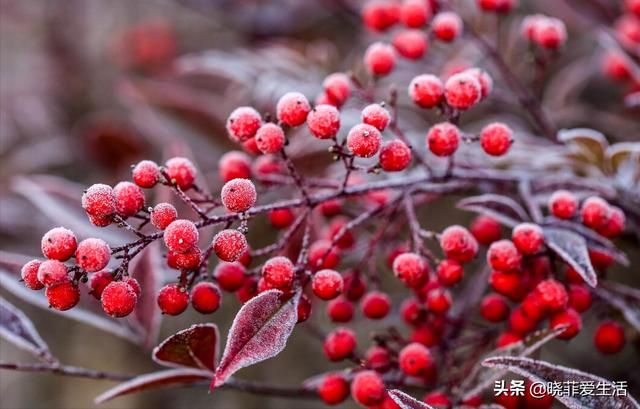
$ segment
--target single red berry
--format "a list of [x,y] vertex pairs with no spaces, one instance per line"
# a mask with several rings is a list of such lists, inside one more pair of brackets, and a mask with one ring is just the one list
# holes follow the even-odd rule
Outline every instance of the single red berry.
[[176,253],[174,257],[174,264],[177,269],[184,270],[194,270],[200,266],[202,261],[202,253],[200,249],[196,246],[195,246],[181,253]]
[[598,327],[594,335],[594,342],[597,349],[604,354],[614,354],[622,350],[626,342],[624,327],[616,322],[612,321],[604,321]]
[[110,186],[103,184],[94,184],[85,191],[82,197],[82,207],[89,216],[100,218],[105,218],[116,212],[116,198],[112,188]]
[[474,407],[478,407],[482,405],[483,403],[483,399],[481,395],[474,395],[462,400],[461,403],[464,406]]
[[368,407],[376,405],[383,401],[385,394],[385,386],[383,380],[375,371],[369,370],[357,372],[351,384],[351,395],[354,400],[361,405]]
[[335,405],[344,401],[349,396],[349,383],[342,374],[336,373],[332,373],[324,376],[318,388],[318,394],[325,403],[329,405]]
[[588,197],[583,203],[581,209],[581,215],[583,224],[593,229],[597,229],[606,226],[611,215],[611,208],[605,200],[599,197]]
[[568,306],[574,309],[578,312],[583,312],[590,308],[592,302],[592,298],[591,293],[587,286],[579,284],[570,284],[568,294],[569,297]]
[[252,173],[255,177],[260,178],[264,178],[276,174],[283,174],[284,168],[283,163],[277,158],[272,155],[264,155],[259,157],[253,162],[252,169]]
[[237,142],[244,142],[254,137],[262,122],[261,116],[253,107],[237,107],[229,116],[226,123],[227,130],[231,139]]
[[336,107],[324,104],[325,105],[317,105],[308,115],[306,120],[308,128],[312,135],[319,139],[329,139],[336,136],[340,127],[340,114]]
[[142,294],[142,289],[139,283],[136,279],[132,277],[127,275],[122,278],[122,282],[126,283],[134,292],[138,298],[139,300]]
[[471,75],[477,79],[481,87],[481,99],[485,98],[492,92],[493,88],[493,80],[489,74],[484,70],[480,68],[474,67],[476,68],[471,68],[463,71],[463,72]]
[[286,289],[292,286],[295,271],[293,263],[287,258],[282,256],[278,256],[270,259],[263,265],[262,274],[267,283],[276,288],[281,289]]
[[537,291],[533,290],[527,294],[522,302],[521,307],[523,313],[532,320],[541,321],[549,311],[544,302]]
[[73,255],[76,249],[77,245],[76,237],[72,231],[63,227],[58,227],[50,230],[42,237],[41,244],[42,253],[46,258],[61,261],[66,261]]
[[414,342],[407,345],[400,351],[398,359],[400,368],[406,375],[418,377],[422,377],[434,363],[433,358],[429,350],[424,345]]
[[401,309],[401,315],[404,321],[408,324],[414,326],[421,324],[424,320],[426,316],[426,311],[419,300],[415,298],[409,298],[402,302]]
[[318,206],[322,214],[326,217],[332,217],[340,213],[342,206],[342,201],[339,199],[331,199],[322,203]]
[[62,283],[68,281],[67,272],[68,274],[67,267],[63,263],[57,260],[46,260],[39,265],[37,274],[37,278],[43,285],[47,287],[51,287]]
[[599,270],[603,270],[606,269],[612,265],[614,261],[613,255],[609,252],[601,251],[593,249],[589,249],[588,254],[593,267]]
[[461,33],[463,24],[461,18],[455,12],[440,12],[435,16],[431,25],[433,34],[440,40],[446,42],[454,41]]
[[214,283],[202,281],[194,286],[191,291],[191,302],[194,309],[203,314],[210,314],[214,312],[219,308],[221,300],[221,296],[219,288]]
[[523,291],[521,274],[513,272],[492,271],[489,280],[490,285],[496,292],[505,296],[514,301],[518,301],[524,296]]
[[329,318],[332,322],[341,323],[349,322],[353,318],[354,308],[352,303],[342,297],[339,297],[332,300],[327,304],[326,311]]
[[400,14],[400,8],[399,4],[389,2],[385,0],[368,0],[365,4],[362,10],[362,17],[364,25],[368,28],[374,31],[384,31],[398,22]]
[[447,395],[442,392],[438,391],[434,391],[424,395],[423,402],[437,409],[447,409],[451,407],[451,402]]
[[283,229],[289,226],[294,222],[295,216],[292,210],[288,208],[284,208],[282,209],[278,209],[272,210],[268,212],[268,217],[271,225],[278,229]]
[[236,291],[236,296],[239,301],[243,304],[250,300],[258,294],[258,278],[255,276],[246,276],[243,283],[242,287]]
[[280,151],[284,146],[286,138],[284,132],[280,126],[272,123],[267,123],[260,127],[257,132],[255,138],[258,149],[264,154],[271,154]]
[[499,348],[503,348],[509,345],[522,341],[523,337],[518,334],[511,332],[506,332],[502,334],[497,338],[496,342],[496,346]]
[[257,195],[254,184],[249,179],[234,179],[224,184],[221,193],[221,199],[222,203],[229,212],[243,212],[249,209],[255,204]]
[[521,223],[514,228],[512,232],[512,240],[517,249],[524,255],[529,255],[537,253],[541,251],[544,241],[544,234],[540,226],[530,223]]
[[610,215],[606,224],[596,230],[598,233],[606,237],[611,238],[618,236],[624,230],[625,220],[625,216],[623,211],[619,208],[615,206],[611,206],[611,210]]
[[350,152],[356,156],[366,158],[372,157],[379,151],[382,137],[378,129],[368,124],[359,124],[352,127],[347,136],[347,146]]
[[438,105],[442,99],[444,94],[444,86],[441,80],[436,76],[429,74],[425,74],[414,77],[409,86],[408,91],[410,97],[414,103],[423,108],[432,108]]
[[153,226],[161,230],[165,229],[173,222],[177,219],[177,211],[174,206],[168,203],[158,203],[151,211],[150,216],[150,220]]
[[511,313],[509,319],[509,326],[513,332],[518,334],[525,335],[533,331],[538,326],[538,321],[533,319],[525,314],[522,308],[515,308]]
[[368,47],[364,56],[364,64],[370,74],[378,76],[384,76],[390,73],[395,66],[396,60],[394,49],[388,44],[380,42],[375,42]]
[[312,311],[312,307],[311,302],[308,297],[304,294],[302,294],[298,303],[297,310],[297,323],[301,323],[307,321],[310,316]]
[[50,307],[60,311],[65,311],[71,309],[79,302],[80,294],[80,289],[70,281],[66,281],[57,285],[49,287],[45,290],[45,294],[49,303]]
[[422,325],[417,328],[412,332],[411,339],[412,342],[417,342],[427,347],[432,347],[438,345],[440,342],[440,336],[439,332],[435,329],[428,325]]
[[432,13],[429,2],[422,0],[404,0],[401,5],[400,10],[400,20],[405,26],[413,28],[419,28],[425,25],[431,17]]
[[391,308],[391,301],[388,295],[384,293],[376,291],[368,292],[361,301],[360,306],[363,314],[370,319],[381,319],[387,316]]
[[582,321],[579,313],[570,307],[551,316],[549,324],[549,328],[552,329],[556,328],[562,325],[570,325],[564,331],[557,335],[557,338],[567,340],[572,338],[578,334],[582,327]]
[[556,49],[563,46],[567,39],[566,27],[563,21],[556,18],[548,17],[541,18],[536,21],[534,26],[533,37],[534,42],[541,47],[549,49]]
[[23,265],[21,269],[21,277],[26,287],[35,290],[39,290],[44,288],[44,284],[38,280],[38,272],[39,268],[42,263],[41,261],[35,259],[30,261]]
[[353,234],[348,228],[348,220],[343,217],[339,217],[332,220],[328,227],[327,231],[327,235],[330,240],[337,245],[337,247],[343,250],[347,249],[352,248],[355,243],[355,238]]
[[426,137],[426,142],[430,151],[437,156],[444,157],[451,156],[458,148],[460,137],[460,130],[454,125],[448,122],[444,122],[432,126],[429,130]]
[[246,269],[241,263],[237,262],[228,263],[226,262],[220,262],[216,267],[214,271],[214,276],[220,287],[225,291],[234,292],[241,288],[244,282]]
[[175,252],[184,252],[195,246],[199,239],[199,233],[197,228],[194,223],[188,220],[180,219],[172,222],[165,230],[163,236],[165,244],[169,249]]
[[502,13],[506,13],[510,11],[514,4],[514,0],[476,0],[477,4],[483,11],[487,12]]
[[536,286],[535,291],[544,309],[548,312],[556,312],[565,308],[568,302],[568,294],[563,284],[553,279],[549,279],[542,281]]
[[501,296],[497,294],[487,294],[482,300],[480,306],[480,312],[483,318],[491,322],[499,322],[504,320],[508,317],[509,313],[509,307],[505,299]]
[[332,102],[338,106],[344,104],[351,94],[351,88],[352,86],[350,78],[344,73],[334,73],[329,75],[324,79],[323,84],[324,91],[326,95]]
[[288,92],[281,97],[277,102],[276,111],[278,120],[284,124],[293,127],[303,124],[306,120],[308,115],[311,110],[311,107],[306,97],[302,94],[298,92]]
[[461,110],[467,110],[480,101],[482,94],[482,89],[480,84],[476,77],[466,72],[462,72],[452,76],[445,82],[444,89],[444,95],[447,102],[451,107]]
[[332,361],[341,361],[348,357],[354,352],[356,345],[356,337],[354,332],[347,328],[339,327],[328,334],[325,339],[323,345],[323,350],[327,358]]
[[393,268],[393,264],[396,258],[400,255],[404,253],[410,252],[410,251],[409,247],[403,244],[399,244],[393,248],[389,252],[387,257],[386,262],[389,268]]
[[501,232],[500,224],[493,218],[485,215],[479,215],[471,221],[470,231],[474,237],[480,244],[489,245],[494,242],[500,240]]
[[604,55],[602,63],[602,70],[607,77],[616,81],[625,81],[630,78],[631,74],[630,64],[628,58],[623,53],[615,51],[609,51]]
[[111,250],[108,244],[103,240],[96,238],[88,238],[79,243],[76,252],[76,260],[78,265],[87,272],[96,272],[106,267],[109,261],[111,254]]
[[625,0],[624,4],[626,9],[629,13],[632,13],[639,17],[640,17],[640,1],[638,0]]
[[118,183],[113,189],[116,199],[116,211],[118,215],[124,218],[127,218],[137,213],[143,208],[145,201],[144,193],[140,187],[130,182],[123,181]]
[[255,155],[260,155],[261,153],[257,146],[257,144],[254,135],[254,137],[248,139],[244,142],[241,143],[243,149],[245,153]]
[[478,251],[478,243],[467,229],[458,225],[454,225],[445,229],[442,233],[440,239],[440,245],[447,258],[454,260],[460,263],[465,263],[471,261],[476,255]]
[[244,253],[248,246],[246,238],[242,233],[234,229],[226,229],[217,233],[212,242],[213,249],[216,254],[222,261],[233,262],[237,261]]
[[616,38],[625,48],[632,50],[640,44],[640,18],[631,14],[624,14],[615,21],[614,27]]
[[109,283],[104,289],[100,298],[103,310],[107,315],[118,318],[128,316],[134,309],[137,302],[137,296],[131,287],[123,281]]
[[189,295],[185,288],[177,284],[168,284],[161,288],[158,294],[157,301],[158,305],[164,315],[165,314],[175,316],[180,314],[186,310],[189,302]]
[[134,166],[132,170],[132,176],[134,183],[138,186],[142,188],[153,188],[160,180],[161,175],[160,170],[158,166],[155,162],[148,160],[143,160]]
[[165,164],[165,171],[168,176],[170,181],[175,183],[181,190],[186,190],[193,186],[197,173],[196,169],[192,162],[188,159],[183,157],[175,157],[168,160]]
[[438,282],[445,287],[449,287],[453,286],[461,281],[463,277],[464,273],[463,268],[460,263],[454,260],[449,259],[445,259],[438,264],[437,271]]
[[423,31],[416,29],[405,29],[407,30],[398,31],[393,37],[392,42],[393,46],[399,55],[408,59],[417,60],[423,57],[428,50],[429,46],[427,35]]
[[499,271],[508,272],[516,270],[520,268],[522,256],[512,241],[504,239],[491,244],[487,253],[487,261],[492,268]]
[[411,162],[412,157],[411,150],[404,142],[398,139],[394,139],[383,143],[383,144],[380,150],[379,159],[380,166],[384,171],[391,172],[396,172],[401,171],[407,168]]
[[312,288],[315,295],[324,300],[330,300],[335,298],[342,293],[344,284],[342,276],[334,270],[325,269],[319,271],[313,276],[312,283]]
[[513,132],[508,126],[502,123],[496,122],[484,127],[480,134],[480,143],[483,150],[488,154],[492,156],[501,156],[507,153],[513,142]]
[[224,154],[220,159],[218,168],[220,179],[225,183],[236,178],[247,179],[251,176],[251,160],[249,156],[243,152],[239,151],[231,151]]
[[89,215],[89,219],[91,223],[95,226],[100,227],[104,227],[109,226],[112,222],[112,216],[107,216],[103,217],[99,216],[95,216]]
[[563,219],[571,219],[576,213],[578,206],[578,200],[574,194],[565,190],[558,190],[551,195],[548,203],[548,207],[551,213],[556,217]]
[[380,104],[375,103],[367,106],[362,110],[362,114],[361,118],[363,123],[376,127],[381,132],[385,130],[391,119],[390,113]]
[[396,257],[393,263],[393,271],[396,277],[403,281],[408,287],[415,288],[423,286],[429,278],[429,266],[426,260],[421,256],[419,254],[407,252]]
[[347,299],[354,301],[358,301],[364,294],[366,290],[366,286],[365,282],[361,279],[359,275],[355,273],[344,276],[344,293]]
[[441,288],[435,288],[427,293],[426,302],[426,306],[429,311],[433,313],[438,315],[442,315],[446,313],[451,306],[452,302],[451,296],[448,290]]
[[366,368],[375,370],[380,373],[387,372],[391,367],[391,359],[390,354],[388,349],[377,345],[373,345],[366,351],[365,356],[365,364]]
[[113,282],[113,276],[111,272],[107,271],[103,271],[92,274],[89,279],[88,284],[91,290],[89,294],[93,295],[96,299],[100,300],[104,290],[109,284]]
[[309,260],[309,265],[312,270],[327,269],[333,269],[340,263],[340,255],[338,249],[332,246],[331,242],[328,240],[318,240],[310,245],[308,254]]

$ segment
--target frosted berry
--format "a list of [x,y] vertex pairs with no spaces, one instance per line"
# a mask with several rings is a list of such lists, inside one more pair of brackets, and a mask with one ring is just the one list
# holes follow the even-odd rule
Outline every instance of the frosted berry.
[[267,177],[274,174],[282,174],[284,170],[284,167],[282,162],[272,155],[264,155],[259,157],[253,162],[252,167],[252,174],[256,177]]
[[445,287],[449,287],[453,286],[462,280],[464,272],[463,268],[460,263],[454,260],[449,259],[445,259],[438,264],[437,271],[438,282]]
[[492,156],[501,156],[507,153],[513,142],[513,132],[508,126],[502,123],[497,122],[488,125],[481,130],[480,137],[480,143],[483,150],[488,154]]
[[374,31],[384,31],[398,22],[400,13],[400,7],[395,3],[389,2],[382,0],[368,0],[365,4],[362,10],[362,18],[365,26]]
[[390,172],[396,172],[401,171],[407,168],[411,161],[411,149],[402,141],[398,139],[394,139],[384,143],[381,148],[379,158],[380,167],[385,171]]
[[581,216],[583,224],[594,229],[600,228],[606,226],[611,214],[611,208],[605,200],[599,197],[588,197],[583,203],[581,209]]
[[340,114],[336,107],[324,104],[326,105],[317,105],[307,116],[307,125],[312,135],[319,139],[329,139],[336,136],[340,127]]
[[335,298],[342,293],[344,284],[342,276],[334,270],[325,269],[319,271],[313,276],[312,283],[312,289],[315,295],[324,300],[330,300]]
[[276,107],[277,117],[279,121],[286,125],[293,127],[303,124],[306,120],[311,108],[309,102],[305,96],[298,92],[288,92],[279,99]]
[[432,108],[438,105],[442,99],[444,94],[444,86],[441,80],[436,76],[429,74],[425,74],[414,77],[409,86],[408,91],[410,97],[415,104],[423,108]]
[[487,261],[491,267],[497,270],[507,272],[517,270],[520,266],[522,257],[513,242],[509,240],[499,240],[499,241],[492,243],[487,253]]
[[199,239],[199,233],[197,228],[194,223],[189,220],[182,219],[178,219],[169,224],[165,230],[163,236],[165,244],[169,249],[175,252],[184,252],[195,246]]
[[380,346],[374,345],[367,350],[365,354],[365,366],[369,369],[373,369],[380,373],[383,373],[390,369],[391,365],[391,361],[390,354],[388,349]]
[[395,67],[396,59],[395,53],[393,49],[390,45],[380,42],[375,42],[368,47],[364,56],[364,65],[370,74],[378,76],[384,76],[390,73],[393,69]]
[[281,256],[270,258],[263,266],[262,271],[262,275],[267,283],[276,288],[281,289],[286,289],[291,287],[294,277],[294,265],[288,258]]
[[351,394],[354,400],[361,405],[368,407],[376,405],[383,401],[385,394],[385,386],[382,378],[374,371],[370,370],[366,370],[357,373],[354,378],[351,385]]
[[470,231],[474,237],[480,244],[487,245],[499,240],[501,235],[501,228],[499,223],[494,218],[484,215],[479,215],[471,221]]
[[344,276],[345,285],[344,286],[344,293],[346,298],[352,301],[358,301],[364,294],[366,290],[366,286],[365,282],[361,279],[359,275],[355,273]]
[[71,309],[79,302],[80,294],[80,289],[70,281],[67,281],[60,284],[53,286],[47,288],[45,292],[50,307],[60,311],[65,311]]
[[173,222],[177,219],[177,211],[174,206],[168,203],[158,203],[151,211],[150,216],[150,220],[153,226],[161,230],[165,229]]
[[349,396],[349,384],[342,374],[335,373],[333,374],[328,374],[324,376],[318,388],[318,394],[327,405],[335,405],[344,401]]
[[521,223],[514,228],[512,232],[512,240],[517,249],[524,255],[531,255],[541,251],[544,241],[544,234],[540,226],[530,223]]
[[562,325],[569,325],[564,331],[557,335],[557,338],[567,340],[576,336],[582,327],[582,321],[578,312],[571,308],[568,308],[553,315],[550,319],[549,328],[553,329]]
[[72,231],[63,227],[58,227],[50,230],[42,237],[41,244],[41,249],[44,256],[49,259],[61,261],[66,261],[73,255],[76,249],[77,245],[76,237]]
[[203,314],[210,314],[214,312],[219,308],[221,300],[221,296],[219,288],[214,284],[210,282],[204,282],[204,281],[197,284],[192,288],[190,296],[192,305],[195,310]]
[[124,282],[120,281],[116,282],[112,282],[105,287],[101,296],[101,302],[103,310],[107,315],[118,318],[128,316],[134,309],[137,302],[137,296],[131,287]]
[[217,233],[212,242],[213,249],[215,253],[221,260],[229,262],[234,262],[238,260],[246,250],[248,246],[246,238],[242,233],[234,229],[226,229]]
[[222,203],[229,212],[243,212],[249,209],[255,204],[257,195],[254,184],[249,179],[234,179],[224,184],[221,193],[221,197]]
[[405,26],[413,28],[419,28],[425,25],[431,17],[432,12],[428,1],[420,0],[404,0],[400,7],[400,20]]
[[21,271],[21,278],[27,288],[34,290],[39,290],[44,288],[44,284],[38,280],[38,271],[40,266],[42,262],[34,259],[28,262],[22,266]]
[[67,268],[62,262],[55,260],[46,260],[39,265],[37,274],[37,278],[40,283],[47,287],[51,287],[62,283],[68,281],[67,272],[68,274]]
[[442,315],[446,313],[449,309],[451,307],[452,301],[449,291],[442,288],[437,288],[432,290],[427,293],[426,302],[426,306],[429,311],[435,314]]
[[139,300],[142,294],[142,289],[138,281],[134,278],[130,276],[125,276],[122,278],[122,282],[126,283],[134,292],[138,298]]
[[592,302],[592,298],[591,293],[588,288],[584,285],[578,284],[570,284],[568,294],[569,297],[568,306],[574,309],[578,312],[583,312],[589,309]]
[[332,102],[338,106],[340,106],[346,102],[350,95],[352,86],[351,81],[347,75],[343,73],[334,73],[327,76],[322,83],[326,95]]
[[379,151],[382,137],[378,129],[368,124],[359,124],[352,127],[347,136],[347,147],[352,154],[358,157],[368,158],[374,156]]
[[445,98],[448,104],[453,107],[460,110],[467,110],[477,103],[481,99],[482,93],[482,89],[478,80],[473,75],[463,72],[452,76],[445,82],[444,91]]
[[574,194],[565,190],[558,190],[551,195],[548,203],[548,207],[551,213],[554,216],[561,219],[571,219],[576,213],[578,206],[578,200]]
[[440,245],[447,258],[454,260],[460,263],[465,263],[471,261],[476,256],[478,249],[478,243],[468,230],[461,226],[457,225],[453,225],[445,229],[442,233],[440,239]]
[[387,316],[390,311],[391,303],[389,296],[384,293],[376,291],[371,291],[364,296],[360,303],[360,306],[363,314],[370,319],[381,319]]
[[480,307],[480,312],[483,318],[491,322],[499,322],[504,320],[508,317],[509,313],[509,307],[505,299],[501,296],[497,294],[489,294],[484,297],[481,302]]
[[160,180],[161,175],[160,170],[158,166],[155,162],[148,160],[143,160],[134,166],[132,170],[132,176],[134,183],[138,186],[142,188],[151,188],[155,186]]
[[433,20],[431,25],[432,31],[436,38],[445,42],[450,42],[455,40],[461,33],[463,24],[461,19],[455,12],[441,12],[436,15]]
[[280,126],[272,123],[267,123],[260,127],[257,132],[255,138],[258,149],[264,154],[271,154],[280,151],[284,146],[286,138],[284,132]]
[[81,268],[88,272],[95,272],[101,270],[107,266],[111,255],[111,251],[109,245],[103,240],[96,238],[89,238],[79,243],[76,252],[76,261]]
[[442,157],[451,156],[458,148],[460,137],[460,130],[454,125],[447,122],[442,122],[431,127],[428,132],[426,138],[427,145],[429,149],[434,155]]
[[481,87],[481,99],[485,98],[490,94],[493,89],[493,80],[489,74],[485,70],[475,67],[477,68],[471,68],[464,71],[464,73],[470,74],[477,79]]
[[192,162],[188,159],[183,157],[175,157],[168,160],[165,164],[165,171],[168,176],[169,180],[183,190],[186,190],[193,186],[197,173],[196,169]]
[[196,246],[195,246],[181,253],[176,253],[172,255],[167,255],[168,258],[171,257],[173,258],[173,264],[176,269],[185,270],[193,270],[200,266],[202,259],[202,253],[200,249]]
[[379,131],[383,132],[390,123],[391,117],[389,111],[379,104],[374,103],[367,106],[362,110],[362,114],[361,118],[363,123],[376,127]]
[[341,323],[349,322],[353,318],[354,308],[352,303],[342,297],[337,297],[339,298],[334,299],[327,303],[326,311],[329,318],[332,322]]
[[140,187],[130,182],[123,181],[118,183],[113,189],[113,191],[116,197],[116,211],[118,215],[124,218],[127,218],[135,214],[143,208],[145,201],[144,193]]
[[348,249],[352,247],[355,243],[355,238],[352,232],[347,229],[348,220],[343,217],[338,217],[333,219],[329,225],[327,231],[328,238],[333,242],[341,249]]
[[414,298],[409,298],[402,302],[401,309],[401,315],[403,319],[406,323],[410,325],[415,326],[423,322],[426,316],[426,312],[421,303],[418,299]]
[[402,372],[409,376],[422,377],[434,363],[432,355],[424,345],[415,342],[410,344],[409,344],[402,349],[399,354],[399,365]]
[[161,288],[158,294],[157,301],[158,305],[164,315],[165,314],[175,316],[180,314],[186,310],[189,302],[189,296],[185,288],[180,286],[177,284],[168,284]]
[[626,341],[624,327],[621,325],[613,321],[605,321],[598,326],[594,335],[594,342],[597,349],[604,354],[615,354],[623,349]]
[[237,262],[230,263],[224,262],[220,262],[216,267],[214,271],[214,276],[220,287],[225,291],[234,292],[241,288],[244,282],[246,269],[241,263]]
[[536,287],[535,291],[542,306],[549,312],[555,312],[563,309],[566,307],[568,300],[568,294],[563,284],[553,279],[548,279],[540,282]]
[[241,178],[248,179],[251,175],[251,158],[243,152],[239,151],[231,151],[224,154],[220,159],[218,169],[220,178],[224,183],[236,178]]
[[319,240],[311,244],[308,254],[309,260],[309,265],[313,270],[322,269],[331,269],[336,267],[340,261],[340,255],[337,249],[333,248],[331,242],[328,240]]
[[353,331],[349,329],[340,327],[334,330],[326,336],[323,345],[323,350],[326,357],[332,361],[341,361],[348,357],[354,352],[356,345],[356,337]]
[[564,22],[558,19],[550,17],[546,17],[538,20],[535,24],[533,34],[533,39],[535,43],[541,47],[549,49],[556,49],[563,46],[567,39],[567,34]]
[[242,148],[246,153],[254,155],[259,155],[262,153],[259,151],[254,135],[254,137],[250,138],[243,142],[242,143]]
[[405,253],[396,257],[393,263],[393,271],[396,277],[403,281],[408,287],[417,288],[425,284],[429,276],[429,267],[425,259],[417,253]]
[[268,217],[271,225],[278,229],[283,229],[289,226],[294,222],[295,216],[292,210],[287,208],[279,209],[272,210],[268,212]]
[[104,216],[106,217],[99,216],[95,216],[89,215],[89,219],[91,223],[95,226],[100,227],[105,227],[110,225],[112,221],[112,216]]
[[622,233],[624,229],[625,221],[625,216],[623,211],[619,208],[615,206],[611,206],[611,210],[610,215],[606,224],[596,230],[598,233],[606,237],[611,238],[615,237]]
[[238,107],[230,114],[227,120],[226,125],[227,130],[232,140],[239,142],[244,142],[254,137],[261,124],[262,120],[260,115],[253,107]]
[[93,295],[96,299],[100,300],[103,292],[106,287],[113,281],[113,275],[108,271],[102,271],[91,275],[88,282],[89,288],[91,289],[90,294]]
[[86,213],[91,216],[100,218],[109,216],[116,212],[116,198],[112,188],[110,186],[103,184],[94,184],[85,191],[82,197],[82,206]]
[[426,35],[423,31],[416,29],[408,29],[397,32],[393,37],[392,42],[393,46],[399,55],[408,59],[417,60],[423,57],[428,50],[428,40]]

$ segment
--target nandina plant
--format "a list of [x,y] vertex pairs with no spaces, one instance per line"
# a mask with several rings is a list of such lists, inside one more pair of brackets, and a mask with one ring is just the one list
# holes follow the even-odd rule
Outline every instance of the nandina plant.
[[[619,354],[640,332],[640,291],[608,278],[614,263],[633,269],[620,246],[637,246],[640,216],[640,148],[632,143],[609,144],[602,130],[574,128],[559,130],[540,98],[549,69],[569,47],[570,36],[562,19],[540,14],[525,14],[513,0],[462,2],[415,0],[375,0],[362,3],[361,20],[371,39],[358,65],[326,76],[316,96],[291,88],[265,109],[238,105],[227,115],[226,132],[237,148],[217,157],[218,180],[207,180],[190,157],[176,155],[161,162],[149,157],[133,165],[130,178],[111,186],[100,182],[87,187],[76,201],[93,225],[109,231],[120,229],[129,236],[112,246],[112,237],[87,237],[64,226],[43,232],[39,257],[24,261],[4,254],[3,268],[20,274],[20,284],[34,292],[21,296],[153,348],[151,359],[168,369],[136,376],[68,366],[58,361],[21,310],[2,300],[1,335],[40,358],[40,363],[1,363],[2,368],[124,381],[95,398],[98,403],[150,389],[195,384],[217,395],[225,387],[270,396],[315,399],[331,406],[349,400],[368,408],[440,408],[463,407],[548,408],[556,401],[570,408],[638,408],[631,393],[591,394],[534,391],[532,385],[576,382],[601,384],[619,390],[619,381],[544,361],[539,354],[551,342],[571,349],[570,340],[582,332],[591,332],[593,354]],[[624,102],[638,113],[640,2],[631,0],[618,9],[613,31],[603,28],[604,74],[633,88]],[[298,331],[308,331],[321,340],[327,371],[293,385],[242,380],[242,369],[277,356]],[[501,28],[507,19],[522,22],[518,42],[522,59],[534,59],[535,80],[522,79],[504,59]],[[189,309],[212,316],[158,342],[158,317],[169,320]],[[232,296],[242,303],[227,334],[219,333],[215,311]],[[314,154],[326,160],[311,170],[290,149],[294,141],[317,148]],[[497,393],[494,387],[509,372],[527,380],[521,393]],[[136,65],[154,65],[172,59],[174,41],[159,41],[157,58],[135,58]],[[484,105],[498,118],[506,103],[510,114],[473,127],[465,120]],[[266,227],[278,231],[276,240],[260,247],[247,238],[249,231]],[[431,205],[441,203],[460,209],[459,220],[439,220]],[[453,52],[461,47],[474,48],[480,56],[456,61]],[[17,294],[25,294],[16,277],[5,277],[2,284]],[[474,20],[495,21],[494,33],[483,33]],[[405,120],[415,115],[428,115],[429,124]],[[364,320],[373,321],[375,331],[358,330]],[[439,49],[438,59],[431,60],[431,47]],[[470,223],[462,212],[477,213]],[[103,316],[85,313],[98,307]],[[325,315],[332,326],[318,324]]]

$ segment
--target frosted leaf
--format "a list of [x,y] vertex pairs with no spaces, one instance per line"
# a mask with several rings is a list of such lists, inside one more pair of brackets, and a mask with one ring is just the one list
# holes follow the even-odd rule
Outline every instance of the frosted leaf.
[[525,210],[514,200],[506,196],[491,194],[484,194],[478,196],[468,197],[457,202],[456,206],[460,209],[471,211],[490,216],[506,226],[513,227],[520,223],[529,219]]
[[218,354],[219,338],[219,334],[217,326],[212,323],[194,324],[193,326],[178,332],[165,340],[153,350],[152,358],[159,364],[172,367],[190,367],[213,371],[215,370],[215,361]]
[[590,260],[587,245],[585,238],[569,230],[548,227],[543,229],[546,244],[577,272],[590,286],[596,287],[597,283],[597,277]]
[[423,402],[419,401],[407,394],[397,389],[389,390],[388,393],[394,402],[402,409],[433,409],[433,407]]
[[48,361],[55,361],[49,350],[48,346],[42,339],[29,318],[20,310],[0,296],[0,336],[20,348],[29,352],[35,356]]

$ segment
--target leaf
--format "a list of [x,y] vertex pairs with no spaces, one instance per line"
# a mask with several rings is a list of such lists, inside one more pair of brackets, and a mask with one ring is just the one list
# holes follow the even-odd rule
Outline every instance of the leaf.
[[595,293],[601,298],[620,311],[628,322],[638,331],[640,332],[640,291],[636,289],[625,286],[621,284],[609,282],[602,282],[598,288],[594,289]]
[[605,153],[610,169],[614,172],[616,172],[622,163],[623,163],[630,159],[634,153],[640,153],[640,143],[626,142],[621,143],[617,143],[607,148]]
[[55,362],[56,360],[51,354],[47,345],[42,339],[29,318],[20,310],[0,296],[0,335],[8,341],[20,348],[29,352],[39,358],[49,362]]
[[180,385],[186,385],[201,381],[210,379],[211,372],[193,369],[171,369],[173,370],[160,371],[135,377],[108,390],[94,399],[95,403],[100,404],[120,396],[133,393],[154,389]]
[[[491,357],[483,361],[484,366],[496,368],[504,368],[519,375],[526,377],[535,382],[558,382],[562,383],[575,382],[591,382],[605,384],[615,388],[614,383],[598,376],[558,365],[554,365],[543,361],[520,357],[503,357]],[[640,408],[637,402],[630,396],[599,396],[595,395],[587,396],[580,394],[571,395],[557,394],[555,398],[571,409],[603,408],[612,409],[623,409]]]
[[172,367],[190,367],[213,371],[215,370],[215,361],[218,353],[219,337],[218,327],[212,323],[204,323],[202,324],[196,324],[186,329],[180,331],[166,339],[158,346],[153,351],[152,358],[159,364]]
[[591,287],[596,287],[597,283],[597,276],[594,270],[589,257],[587,244],[585,238],[571,231],[564,229],[545,227],[547,228],[543,228],[546,244],[578,273]]
[[460,209],[477,212],[478,213],[485,214],[510,227],[513,227],[529,218],[525,210],[514,200],[506,196],[491,194],[484,194],[478,196],[468,197],[457,202],[456,206]]
[[608,147],[608,143],[605,137],[601,132],[587,128],[576,128],[567,130],[566,129],[558,131],[558,140],[570,146],[572,146],[583,156],[586,161],[602,167],[605,155],[605,151]]
[[433,409],[433,407],[429,405],[414,398],[398,389],[388,390],[389,395],[396,404],[402,409]]
[[161,255],[158,242],[151,244],[140,254],[135,257],[128,269],[131,276],[138,280],[142,290],[142,293],[138,300],[134,313],[130,317],[136,324],[141,333],[142,341],[144,347],[150,349],[157,341],[161,320],[161,313],[157,306],[156,296],[162,284],[161,269]]
[[234,373],[240,369],[275,356],[285,348],[287,340],[297,321],[297,306],[300,296],[298,291],[293,297],[287,300],[282,292],[278,290],[268,290],[258,295],[243,305],[236,315],[228,335],[227,342],[223,355],[210,388],[222,385]]

